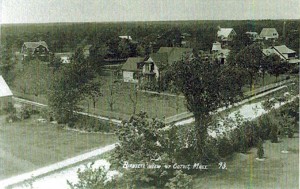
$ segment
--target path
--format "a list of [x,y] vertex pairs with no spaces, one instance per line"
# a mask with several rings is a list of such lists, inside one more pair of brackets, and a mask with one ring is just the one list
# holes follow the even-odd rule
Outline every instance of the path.
[[54,172],[64,168],[81,162],[90,158],[92,158],[98,156],[114,149],[116,145],[116,143],[103,147],[99,148],[90,152],[82,154],[78,156],[71,158],[65,160],[45,167],[36,170],[31,172],[26,173],[6,179],[0,181],[0,187],[3,188],[17,184],[21,182],[23,182],[32,178],[41,177],[46,175],[52,172]]

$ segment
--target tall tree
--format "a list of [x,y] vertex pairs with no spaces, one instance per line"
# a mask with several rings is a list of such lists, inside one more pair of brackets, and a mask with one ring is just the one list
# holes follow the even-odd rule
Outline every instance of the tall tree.
[[75,54],[71,59],[71,63],[63,67],[63,68],[56,72],[54,77],[52,77],[51,85],[50,90],[48,97],[49,104],[54,113],[57,120],[62,123],[69,123],[72,127],[72,124],[76,121],[76,117],[74,111],[79,111],[80,109],[78,105],[80,101],[84,100],[88,96],[89,96],[95,91],[99,91],[99,85],[94,81],[95,73],[91,65],[90,66],[84,57],[82,49],[78,49]]
[[277,83],[278,75],[286,73],[289,69],[290,65],[285,61],[282,61],[280,57],[277,55],[271,55],[267,57],[266,58],[266,63],[267,61],[270,65],[268,71],[268,73],[275,76],[276,77],[276,81]]
[[203,149],[207,135],[207,129],[210,119],[212,111],[213,113],[219,107],[232,103],[236,100],[238,96],[242,96],[242,92],[243,80],[241,79],[243,76],[236,67],[231,67],[228,65],[221,65],[208,62],[209,61],[203,62],[200,60],[196,59],[189,62],[176,62],[173,67],[174,73],[174,83],[179,90],[183,93],[186,99],[187,109],[193,113],[195,120],[195,128],[197,139],[197,149],[199,153],[199,157],[200,161],[204,153]]
[[235,62],[232,63],[244,71],[248,74],[249,80],[250,89],[252,89],[253,83],[253,82],[259,71],[263,57],[263,55],[260,46],[256,44],[251,44],[253,45],[248,46],[243,49],[236,55]]

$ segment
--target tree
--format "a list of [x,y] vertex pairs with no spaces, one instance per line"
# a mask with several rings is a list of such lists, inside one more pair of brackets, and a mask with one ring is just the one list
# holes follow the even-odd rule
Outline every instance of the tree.
[[82,49],[77,49],[74,55],[71,59],[71,63],[66,65],[60,70],[56,72],[51,81],[50,91],[48,95],[49,106],[50,106],[58,122],[64,123],[68,123],[72,126],[76,120],[76,117],[74,111],[79,111],[80,109],[78,106],[79,102],[86,98],[88,96],[90,96],[93,91],[99,91],[99,85],[93,80],[95,77],[95,73],[93,69],[86,61],[84,57]]
[[286,62],[281,60],[281,58],[277,55],[271,55],[267,57],[266,58],[266,63],[267,61],[270,65],[268,71],[270,74],[275,76],[276,78],[276,83],[278,79],[278,75],[286,73],[289,69],[289,64]]
[[211,117],[211,113],[221,106],[235,102],[238,96],[242,96],[242,92],[243,80],[241,79],[243,76],[236,67],[232,67],[228,65],[221,65],[208,62],[203,62],[198,59],[196,59],[189,62],[182,61],[180,62],[176,62],[173,67],[174,75],[174,83],[179,90],[183,93],[186,99],[186,103],[188,110],[194,114],[195,120],[195,128],[197,139],[197,145],[200,161],[204,152],[202,151],[207,135],[207,128]]
[[59,58],[54,56],[54,55],[53,53],[50,57],[50,62],[49,67],[52,67],[53,71],[53,73],[59,70],[62,64],[62,60]]
[[133,114],[137,113],[136,112],[136,109],[138,101],[138,91],[136,83],[133,87],[133,91],[132,89],[131,92],[129,94],[130,101],[132,102],[133,108]]
[[256,75],[259,71],[263,56],[262,52],[259,46],[260,45],[254,44],[249,46],[248,46],[243,49],[236,55],[235,62],[234,64],[239,68],[246,72],[248,75],[250,83],[249,82],[250,88],[251,89],[252,89],[253,83],[254,80]]
[[116,98],[116,94],[118,90],[118,84],[119,84],[117,80],[113,81],[109,84],[108,104],[109,102],[110,111],[113,111],[114,109],[114,104],[115,104],[117,100]]

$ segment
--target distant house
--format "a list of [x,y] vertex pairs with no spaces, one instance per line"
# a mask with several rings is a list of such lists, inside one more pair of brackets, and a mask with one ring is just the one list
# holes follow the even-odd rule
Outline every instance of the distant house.
[[142,73],[144,62],[144,58],[140,57],[129,57],[125,63],[123,64],[122,69],[123,81],[126,82],[134,83],[138,83],[139,80],[142,75]]
[[177,61],[194,59],[193,50],[192,48],[167,47],[161,47],[158,51],[157,53],[153,53],[149,55],[149,58],[147,58],[143,67],[143,74],[146,79],[150,80],[154,78],[158,79],[160,77],[160,73],[166,66],[171,65]]
[[233,28],[219,28],[218,33],[217,31],[217,36],[219,40],[222,40],[220,41],[224,44],[226,44],[231,41],[232,41],[235,36],[237,35]]
[[63,64],[67,64],[71,62],[70,61],[71,57],[75,54],[71,52],[67,52],[65,53],[54,53],[54,55],[55,57],[60,59],[61,60]]
[[23,55],[23,59],[30,56],[37,57],[48,57],[50,51],[49,50],[48,46],[45,41],[41,41],[37,42],[24,42],[23,46],[22,44],[21,52]]
[[4,110],[3,109],[8,107],[10,103],[11,105],[12,103],[12,98],[13,94],[7,84],[2,76],[0,74],[0,110]]
[[230,50],[225,48],[224,50],[221,46],[221,43],[217,42],[215,42],[214,44],[213,42],[212,51],[213,57],[211,58],[216,58],[212,60],[212,61],[216,61],[214,60],[217,59],[218,62],[222,64],[224,64],[226,61],[226,59],[229,54]]
[[85,45],[83,49],[83,53],[85,58],[89,57],[90,53],[90,52],[92,45]]
[[274,28],[263,28],[260,34],[260,37],[266,40],[271,39],[278,39],[279,37],[279,35],[276,29]]
[[132,37],[130,36],[119,36],[120,39],[123,39],[132,40]]
[[267,56],[274,54],[278,55],[282,60],[287,62],[290,63],[298,63],[300,62],[297,56],[296,57],[296,52],[294,50],[290,49],[285,45],[281,45],[279,46],[273,46],[266,49],[263,49],[263,54]]
[[245,34],[248,36],[251,41],[256,41],[262,39],[257,32],[246,32]]

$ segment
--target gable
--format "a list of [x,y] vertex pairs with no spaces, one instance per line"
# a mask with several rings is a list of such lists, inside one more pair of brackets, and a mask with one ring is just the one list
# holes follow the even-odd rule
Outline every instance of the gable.
[[2,97],[11,96],[13,95],[10,89],[2,76],[0,74],[0,98]]
[[129,57],[125,63],[123,64],[122,69],[122,70],[131,71],[139,71],[141,69],[142,65],[141,65],[144,60],[144,58],[140,57]]

